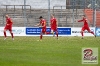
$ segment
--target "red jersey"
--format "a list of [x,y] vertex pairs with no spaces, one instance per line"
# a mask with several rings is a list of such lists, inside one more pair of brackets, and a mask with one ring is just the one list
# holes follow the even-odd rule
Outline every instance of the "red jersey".
[[13,24],[11,18],[7,18],[6,21],[6,26],[11,26]]
[[46,29],[46,21],[47,20],[44,19],[40,20],[40,24],[43,26],[42,29]]
[[84,26],[88,27],[86,26],[88,26],[88,22],[86,18],[82,18],[84,19],[77,21],[80,22],[84,22]]
[[50,23],[51,21],[51,29],[56,29],[57,27],[57,22],[56,18],[51,18]]
[[6,25],[4,29],[12,31],[12,24],[13,24],[11,20],[11,18],[6,18]]

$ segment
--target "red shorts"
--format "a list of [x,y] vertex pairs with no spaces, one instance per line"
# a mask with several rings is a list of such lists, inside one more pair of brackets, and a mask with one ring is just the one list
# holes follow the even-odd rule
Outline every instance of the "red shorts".
[[57,28],[53,29],[50,30],[52,31],[57,31]]
[[86,31],[84,30],[90,31],[90,28],[87,26],[83,26],[82,29],[82,31]]
[[42,33],[45,34],[46,32],[46,28],[42,28]]
[[51,27],[51,30],[56,31],[57,31],[57,28],[55,27]]
[[7,30],[12,31],[12,26],[5,26],[5,28],[3,29]]

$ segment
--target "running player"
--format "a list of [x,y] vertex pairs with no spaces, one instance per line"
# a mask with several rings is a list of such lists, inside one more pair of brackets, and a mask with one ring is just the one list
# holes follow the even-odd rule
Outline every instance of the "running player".
[[38,27],[42,28],[42,30],[40,34],[40,40],[42,40],[43,34],[46,34],[46,20],[42,18],[44,17],[40,16],[39,19],[40,19],[40,23],[34,26],[40,26]]
[[54,14],[51,14],[51,18],[50,22],[51,28],[51,32],[53,35],[54,37],[54,31],[56,34],[58,40],[58,36],[57,25],[57,20],[54,16]]
[[7,35],[6,36],[6,31],[9,30],[12,37],[12,40],[14,40],[14,37],[12,31],[12,25],[13,23],[11,19],[8,15],[4,16],[6,17],[6,24],[4,30],[4,38],[5,36],[4,41],[6,39]]
[[91,31],[88,25],[88,22],[85,16],[86,15],[83,15],[83,19],[78,21],[79,22],[84,22],[84,24],[81,30],[82,40],[84,35],[83,34],[83,33],[86,29],[89,33],[93,34],[96,38],[96,35],[94,35],[94,33],[95,32]]

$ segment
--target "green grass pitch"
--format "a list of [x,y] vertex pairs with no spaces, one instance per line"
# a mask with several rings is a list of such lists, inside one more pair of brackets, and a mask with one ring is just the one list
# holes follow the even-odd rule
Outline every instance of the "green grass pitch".
[[100,66],[100,57],[98,58],[99,60],[98,59],[98,64],[82,64],[82,60],[81,59],[82,55],[81,52],[83,47],[97,47],[98,49],[98,53],[99,51],[98,55],[100,55],[99,49],[100,45],[100,37],[84,37],[84,39],[81,39],[81,37],[59,37],[59,40],[55,39],[57,38],[49,37],[43,37],[43,41],[36,41],[40,38],[38,37],[15,37],[15,38],[14,42],[9,36],[6,40],[2,40],[4,39],[4,37],[0,37],[0,66]]

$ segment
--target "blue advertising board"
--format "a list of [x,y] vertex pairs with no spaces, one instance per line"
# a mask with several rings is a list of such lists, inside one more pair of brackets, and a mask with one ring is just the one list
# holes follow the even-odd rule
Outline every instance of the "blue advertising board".
[[[40,35],[40,33],[42,29],[37,27],[27,27],[26,30],[26,35]],[[60,28],[59,26],[58,30],[58,34],[61,35],[71,35],[71,28]],[[46,32],[51,32],[51,29],[48,27],[46,30]]]
[[96,28],[96,32],[95,30],[96,36],[100,36],[100,28]]

